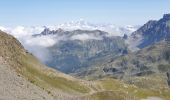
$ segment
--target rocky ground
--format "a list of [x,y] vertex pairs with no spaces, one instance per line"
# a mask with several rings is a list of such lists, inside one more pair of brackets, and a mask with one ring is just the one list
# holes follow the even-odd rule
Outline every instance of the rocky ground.
[[46,92],[44,91],[40,88],[32,84],[27,81],[22,77],[16,73],[16,72],[11,69],[2,58],[1,56],[0,59],[0,65],[1,63],[0,68],[0,100],[53,100],[52,96],[51,96]]

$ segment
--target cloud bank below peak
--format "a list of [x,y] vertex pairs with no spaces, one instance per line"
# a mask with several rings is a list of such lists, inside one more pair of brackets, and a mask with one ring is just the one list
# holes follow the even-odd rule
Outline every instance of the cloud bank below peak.
[[109,36],[122,36],[125,34],[129,34],[136,30],[137,30],[138,26],[131,26],[129,25],[121,27],[118,27],[112,24],[93,24],[85,21],[81,19],[82,20],[69,22],[66,23],[53,26],[45,26],[47,27],[42,26],[38,26],[24,27],[25,26],[8,27],[0,26],[0,30],[1,30],[8,33],[12,35],[20,41],[25,48],[26,49],[30,52],[32,53],[43,62],[46,62],[49,58],[50,60],[51,55],[49,55],[49,51],[46,48],[51,46],[57,43],[62,40],[78,40],[85,41],[90,39],[101,40],[102,38],[103,37],[92,35],[94,34],[85,34],[87,33],[81,34],[77,34],[70,37],[64,36],[46,36],[34,37],[31,35],[39,34],[46,28],[50,29],[51,31],[53,30],[57,30],[60,28],[63,30],[67,31],[71,31],[79,29],[82,30],[98,30],[105,31],[109,33]]

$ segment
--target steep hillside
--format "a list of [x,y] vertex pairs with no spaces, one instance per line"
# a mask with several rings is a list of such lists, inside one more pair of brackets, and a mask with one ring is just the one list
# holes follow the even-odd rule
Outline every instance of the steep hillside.
[[39,100],[45,100],[43,99],[48,100],[46,99],[50,100],[54,100],[52,99],[54,98],[45,91],[41,88],[36,86],[37,85],[34,85],[29,82],[24,78],[22,77],[12,69],[11,70],[11,66],[9,66],[7,62],[1,57],[0,58],[0,65],[1,63],[0,68],[0,100],[30,100],[34,99]]
[[[60,97],[60,96],[55,97],[55,95],[57,95],[61,94],[61,96],[62,98],[62,96],[66,95],[66,97],[71,97],[68,95],[77,95],[83,93],[87,93],[91,90],[90,89],[79,82],[79,80],[77,80],[69,76],[63,74],[59,72],[47,68],[43,65],[33,56],[26,51],[24,49],[21,45],[16,39],[11,36],[6,34],[6,33],[1,32],[0,35],[0,44],[1,46],[0,51],[0,55],[3,63],[1,65],[2,68],[7,67],[9,74],[10,72],[9,76],[10,78],[10,75],[17,78],[21,78],[20,77],[25,79],[27,84],[34,84],[35,87],[40,88],[41,88],[41,92],[42,91],[50,96],[54,95],[54,99],[55,98],[56,98]],[[4,85],[13,84],[15,84],[15,83],[11,83],[8,79],[6,84],[5,82]],[[31,92],[35,92],[33,91],[27,91],[28,93]],[[5,81],[6,80],[2,79],[1,82]],[[16,84],[20,84],[16,80]],[[7,91],[11,91],[9,87]],[[20,95],[21,94],[18,94],[18,100]],[[14,76],[11,72],[13,72],[14,70]],[[17,90],[20,91],[23,89],[21,87],[21,90]],[[28,98],[29,96],[28,97],[25,95],[26,97],[24,98]],[[3,64],[6,63],[7,65]]]
[[[18,74],[19,70],[21,73],[21,71],[18,65],[21,63],[18,63],[20,59],[17,58],[20,56],[18,55],[23,53],[24,56],[26,52],[25,51],[17,40],[11,36],[6,34],[6,33],[0,31],[0,69],[0,99],[3,100],[13,100],[34,99],[41,100],[46,99],[53,100],[53,98],[45,91],[35,85],[34,85],[27,81],[27,79],[23,78],[19,72]],[[20,67],[22,67],[21,65]]]

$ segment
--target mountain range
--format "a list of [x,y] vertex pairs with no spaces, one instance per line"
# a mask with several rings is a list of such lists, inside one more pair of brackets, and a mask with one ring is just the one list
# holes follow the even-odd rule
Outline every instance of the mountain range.
[[[170,25],[170,14],[165,14],[159,21],[149,21],[137,30],[130,34],[124,34],[124,36],[120,36],[110,35],[110,33],[103,30],[95,29],[92,30],[88,29],[79,29],[69,30],[60,28],[54,29],[50,29],[45,26],[39,34],[27,34],[22,36],[19,34],[25,31],[18,31],[16,38],[2,31],[0,31],[0,100],[73,100],[170,100]],[[84,24],[88,24],[83,22],[74,25]],[[23,27],[18,28],[23,30]],[[46,65],[42,64],[41,62],[45,63]]]
[[[149,21],[136,31],[132,33],[132,35],[124,39],[126,43],[128,40],[128,47],[130,47],[129,50],[131,50],[132,45],[137,47],[134,47],[139,49],[136,51],[132,51],[126,54],[127,55],[122,55],[115,58],[111,58],[106,61],[103,63],[98,64],[90,66],[87,68],[78,69],[78,71],[74,73],[82,77],[90,76],[90,78],[101,77],[109,75],[110,76],[120,79],[131,80],[129,77],[133,79],[132,77],[141,76],[145,76],[145,74],[148,78],[149,74],[151,74],[161,76],[160,74],[164,73],[163,75],[166,79],[166,73],[169,73],[170,69],[169,58],[170,48],[170,44],[169,40],[170,36],[170,30],[169,32],[170,26],[169,27],[170,18],[170,14],[165,14],[161,20],[157,21]],[[162,73],[162,69],[163,67],[164,71]]]
[[126,46],[124,42],[123,38],[122,38],[118,36],[109,36],[109,33],[103,31],[97,30],[90,31],[88,30],[82,30],[66,31],[62,30],[62,29],[50,31],[49,29],[45,29],[42,33],[34,35],[35,38],[40,37],[46,37],[48,36],[53,37],[54,41],[58,41],[53,45],[49,47],[46,48],[51,56],[49,60],[45,62],[47,65],[57,69],[63,72],[68,73],[74,72],[75,70],[80,68],[83,67],[89,66],[89,65],[104,61],[105,59],[103,58],[115,58],[113,57],[119,54],[121,55],[123,52],[127,51]]
[[[161,20],[157,21],[150,21],[145,24],[140,28],[134,32],[130,35],[118,36],[114,36],[110,35],[110,33],[98,30],[80,30],[82,29],[70,31],[71,30],[64,30],[60,28],[56,30],[51,30],[48,28],[46,28],[39,34],[32,35],[35,39],[40,37],[42,38],[51,37],[54,42],[51,46],[47,47],[45,47],[46,51],[48,51],[48,55],[50,55],[49,60],[44,62],[44,63],[65,73],[74,73],[75,71],[85,67],[85,68],[96,64],[101,64],[106,61],[110,59],[113,59],[118,56],[128,54],[128,52],[133,52],[141,49],[158,42],[164,40],[169,37],[170,30],[169,25],[169,14],[165,14]],[[82,21],[81,22],[77,22],[78,26],[85,25],[89,24]],[[68,26],[72,24],[75,25],[71,22]]]

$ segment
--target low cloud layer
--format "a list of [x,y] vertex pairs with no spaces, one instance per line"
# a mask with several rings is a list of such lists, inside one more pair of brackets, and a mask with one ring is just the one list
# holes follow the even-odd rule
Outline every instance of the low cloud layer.
[[[44,29],[45,27],[38,26],[36,27],[27,27],[19,26],[11,28],[12,27],[6,27],[0,26],[0,30],[4,31],[12,35],[18,39],[22,44],[25,48],[26,49],[34,55],[43,62],[45,62],[51,59],[51,56],[47,48],[48,47],[52,46],[57,43],[59,43],[62,39],[62,41],[73,40],[77,40],[84,41],[93,39],[97,40],[101,40],[102,38],[102,36],[96,35],[92,33],[84,33],[72,35],[64,35],[60,36],[56,35],[43,36],[33,37],[32,35],[41,33]],[[65,28],[66,30],[70,30],[66,28],[76,29],[75,28],[81,29],[82,27],[84,29],[88,28],[89,30],[98,29],[110,31],[110,35],[109,33],[108,36],[120,36],[125,33],[119,31],[122,31],[127,32],[128,30],[132,31],[136,31],[135,30],[133,26],[129,26],[126,28],[117,28],[111,25],[101,26],[93,25],[89,26],[89,24],[85,23],[79,23],[77,27],[77,24],[74,25],[73,23],[70,24],[66,23],[68,24],[59,25],[58,28]],[[53,27],[48,27],[51,29],[56,29]]]
[[4,31],[12,35],[20,41],[25,48],[26,49],[34,55],[43,62],[46,62],[51,59],[51,56],[47,48],[48,47],[52,46],[57,43],[59,43],[62,39],[62,41],[73,40],[78,40],[85,41],[91,39],[98,39],[96,40],[102,39],[101,37],[87,34],[86,33],[82,34],[72,35],[74,36],[68,36],[64,35],[64,36],[53,35],[45,36],[41,36],[33,37],[32,35],[41,33],[44,29],[44,27],[27,27],[19,26],[12,28],[4,27],[0,26],[0,30]]
[[53,39],[50,37],[43,37],[33,38],[32,35],[37,34],[38,34],[43,31],[44,28],[42,27],[27,27],[27,28],[22,26],[18,26],[13,28],[4,27],[0,26],[0,30],[1,30],[8,33],[9,34],[13,35],[13,36],[19,40],[24,47],[26,49],[34,55],[39,59],[41,60],[39,61],[46,62],[49,58],[50,60],[50,55],[48,50],[45,48],[52,45],[55,43],[54,39]]
[[82,34],[74,35],[73,36],[69,38],[72,40],[81,40],[82,41],[94,39],[95,40],[101,40],[103,38],[101,37],[92,35],[84,34],[86,33]]
[[56,42],[54,38],[49,36],[33,37],[29,36],[31,37],[28,38],[24,41],[23,42],[27,45],[37,46],[48,47],[54,45]]

